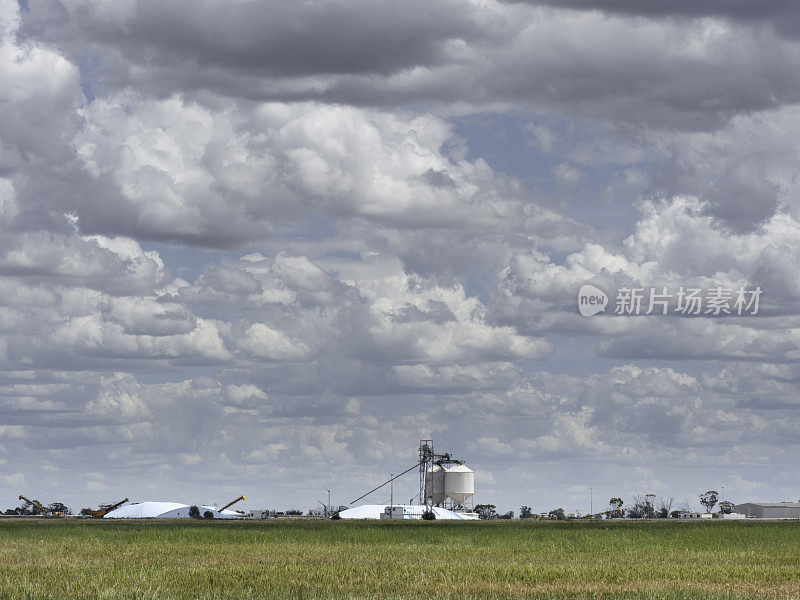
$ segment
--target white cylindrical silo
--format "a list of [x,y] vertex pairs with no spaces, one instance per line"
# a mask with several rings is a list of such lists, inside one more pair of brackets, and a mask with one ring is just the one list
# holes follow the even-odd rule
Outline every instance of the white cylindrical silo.
[[426,471],[426,480],[427,498],[431,500],[436,505],[440,505],[444,503],[445,499],[444,483],[445,469],[440,465],[432,465],[434,466]]
[[444,493],[455,505],[460,506],[464,505],[469,498],[473,496],[474,492],[474,472],[464,465],[456,464],[447,468],[444,473]]

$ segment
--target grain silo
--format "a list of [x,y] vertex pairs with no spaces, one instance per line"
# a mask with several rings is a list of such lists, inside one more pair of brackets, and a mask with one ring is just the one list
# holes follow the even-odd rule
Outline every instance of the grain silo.
[[444,468],[444,496],[452,502],[454,506],[464,506],[474,493],[474,472],[463,464],[452,464]]
[[426,472],[426,479],[425,486],[427,498],[431,500],[434,505],[440,505],[444,504],[446,498],[445,489],[445,467],[439,464],[433,464]]
[[[446,509],[457,514],[458,519],[473,519],[478,517],[471,510],[470,503],[474,496],[474,472],[464,465],[463,461],[454,457],[449,453],[435,453],[432,439],[420,439],[419,456],[417,464],[390,478],[352,501],[351,507],[368,496],[382,489],[407,473],[417,469],[419,476],[419,493],[412,497],[408,505],[395,505],[392,494],[390,505],[370,505],[370,510],[350,512],[348,518],[361,518],[354,515],[370,513],[375,518],[380,514],[390,515],[382,518],[396,518],[395,512],[405,518],[412,514],[420,516],[426,512],[425,507],[432,509]],[[416,499],[422,508],[409,508]],[[440,513],[441,518],[445,518],[444,513]],[[383,507],[386,511],[375,507]]]

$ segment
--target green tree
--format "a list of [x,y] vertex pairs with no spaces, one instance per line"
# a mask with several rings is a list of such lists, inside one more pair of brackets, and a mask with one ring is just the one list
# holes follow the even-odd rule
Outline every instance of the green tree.
[[640,494],[633,495],[633,505],[627,509],[626,513],[629,518],[654,518],[654,513],[652,504],[649,498]]
[[53,514],[61,514],[70,515],[71,513],[70,509],[67,506],[60,502],[54,502],[47,506],[48,511]]
[[212,512],[208,510],[206,510],[203,514],[203,518],[206,519],[210,520],[214,518],[214,516]]
[[645,495],[645,504],[646,516],[651,519],[655,518],[656,514],[654,506],[654,501],[656,497],[655,494],[650,493]]
[[494,518],[496,515],[496,506],[492,504],[479,504],[474,507],[476,512],[479,514],[480,518],[486,520]]
[[533,517],[533,513],[531,508],[528,506],[522,506],[520,509],[520,519],[528,519]]
[[700,502],[706,509],[710,513],[717,502],[718,496],[718,491],[710,490],[703,493],[699,496]]
[[550,517],[559,520],[565,520],[566,518],[565,512],[564,509],[560,507],[550,511],[549,514]]
[[622,507],[624,503],[622,499],[618,497],[614,497],[609,500],[609,507],[607,513],[607,518],[618,518],[623,516],[623,511]]
[[194,505],[192,505],[189,509],[189,518],[200,519],[201,515],[198,506]]
[[729,501],[723,501],[718,504],[719,514],[730,514],[733,512],[734,504]]
[[674,497],[665,498],[661,497],[659,500],[659,506],[656,514],[658,518],[668,518],[674,503]]
[[[38,508],[37,504],[30,503],[25,500],[22,505],[18,510],[19,514],[24,515],[39,515],[43,511]],[[38,500],[34,500],[34,501],[38,503]]]

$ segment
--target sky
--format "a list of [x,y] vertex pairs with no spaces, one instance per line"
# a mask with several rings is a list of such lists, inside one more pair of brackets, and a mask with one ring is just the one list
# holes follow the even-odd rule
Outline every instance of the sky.
[[[796,462],[800,445],[800,178],[800,7],[793,1],[701,0],[690,2],[619,0],[344,0],[285,2],[270,0],[0,0],[0,508],[18,506],[18,494],[79,508],[120,499],[221,503],[244,493],[244,508],[312,509],[320,501],[344,504],[415,463],[420,437],[464,460],[476,473],[476,501],[507,510],[603,510],[611,497],[652,493],[699,509],[698,494],[712,488],[734,502],[798,500]],[[604,311],[584,317],[578,291],[588,283],[608,297]],[[703,310],[681,312],[680,290],[699,289]],[[417,492],[414,474],[396,482],[395,498],[410,498]],[[624,308],[625,289],[645,290],[641,312]],[[760,302],[735,310],[738,290]],[[652,289],[670,299],[648,312]],[[728,290],[727,311],[706,311]],[[388,489],[366,500],[388,501]]]

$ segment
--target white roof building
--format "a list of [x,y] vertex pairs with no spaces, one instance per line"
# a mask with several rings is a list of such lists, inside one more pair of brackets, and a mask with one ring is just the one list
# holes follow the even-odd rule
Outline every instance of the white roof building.
[[[388,518],[387,509],[390,505],[362,505],[339,512],[339,516],[343,519],[375,519]],[[391,505],[394,515],[395,519],[422,519],[422,514],[426,508],[424,505]],[[431,507],[437,520],[477,520],[479,516],[474,513],[455,512],[450,510],[439,507]],[[382,513],[387,516],[381,517]]]
[[[125,505],[107,513],[104,517],[112,519],[117,518],[189,518],[190,505],[181,503],[169,502],[147,501],[143,502]],[[235,519],[244,518],[243,514],[230,510],[220,511],[214,507],[202,505],[197,505],[202,516],[207,510],[213,514],[214,519]]]

